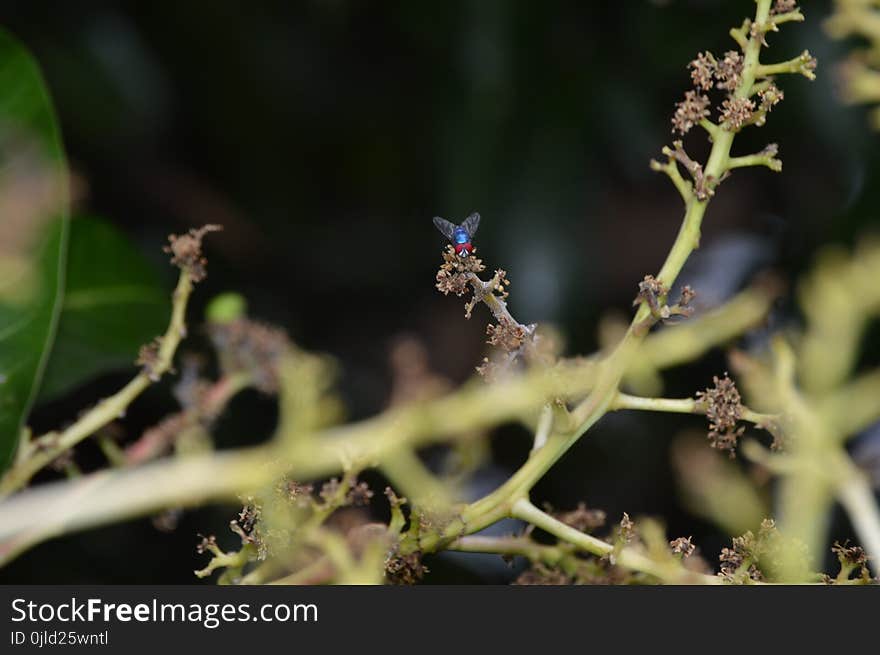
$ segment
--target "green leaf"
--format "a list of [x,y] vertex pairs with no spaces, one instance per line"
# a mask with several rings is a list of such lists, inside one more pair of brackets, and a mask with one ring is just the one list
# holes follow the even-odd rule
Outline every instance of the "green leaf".
[[0,471],[8,465],[18,442],[22,427],[37,391],[54,336],[62,292],[68,223],[68,185],[66,163],[58,125],[45,85],[37,65],[21,44],[0,28]]
[[91,217],[75,217],[71,222],[67,266],[67,280],[58,332],[40,392],[39,400],[49,399],[103,372],[117,368],[132,367],[140,345],[148,342],[164,330],[170,311],[170,299],[157,271],[129,241],[124,235],[107,222]]

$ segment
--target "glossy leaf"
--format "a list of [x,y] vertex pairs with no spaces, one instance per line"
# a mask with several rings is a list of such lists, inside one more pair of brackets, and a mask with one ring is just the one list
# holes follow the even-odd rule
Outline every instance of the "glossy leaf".
[[76,217],[71,221],[68,253],[66,286],[59,325],[53,349],[40,392],[39,400],[47,400],[101,373],[117,368],[132,367],[140,345],[148,342],[164,330],[170,310],[170,299],[157,271],[121,232],[105,221],[90,217]]
[[68,223],[67,206],[68,195],[66,164],[57,121],[38,66],[20,43],[0,28],[0,470],[9,464],[24,422],[37,391],[53,340],[62,292]]

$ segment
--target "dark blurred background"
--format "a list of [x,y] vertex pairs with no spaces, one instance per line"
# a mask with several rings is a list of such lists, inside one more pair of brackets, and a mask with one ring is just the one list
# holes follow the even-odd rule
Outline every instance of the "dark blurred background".
[[[671,141],[669,116],[690,82],[685,65],[701,50],[724,51],[735,45],[726,32],[754,10],[752,1],[595,2],[459,0],[432,3],[326,0],[287,2],[51,2],[0,1],[0,21],[34,51],[54,97],[83,209],[112,220],[153,261],[172,287],[174,277],[161,252],[167,234],[208,222],[223,223],[226,231],[209,241],[210,274],[190,306],[194,322],[214,294],[231,289],[248,297],[250,315],[285,326],[300,345],[337,356],[350,419],[381,411],[390,391],[389,346],[403,334],[422,340],[437,371],[458,383],[468,378],[484,353],[485,311],[465,322],[461,302],[438,294],[432,284],[443,241],[430,222],[435,213],[458,222],[474,209],[484,216],[476,244],[489,267],[504,267],[512,280],[510,307],[520,321],[554,324],[564,336],[569,355],[593,350],[599,318],[610,308],[627,313],[639,279],[660,267],[683,215],[680,199],[665,176],[649,171],[648,161]],[[830,2],[801,2],[809,22],[770,36],[769,56],[785,60],[807,47],[819,58],[819,80],[784,79],[785,98],[762,129],[748,129],[734,146],[741,155],[778,141],[785,168],[781,176],[759,168],[738,172],[724,183],[710,209],[694,269],[708,298],[728,297],[757,270],[770,267],[792,282],[825,242],[850,243],[874,223],[880,185],[880,151],[861,110],[842,107],[835,99],[833,69],[844,50],[820,30]],[[565,508],[583,500],[617,520],[622,512],[662,516],[672,536],[693,534],[707,559],[715,561],[725,536],[681,507],[669,461],[669,442],[691,419],[622,415],[605,418],[538,486],[535,498]],[[187,512],[174,533],[159,532],[145,519],[43,544],[0,572],[4,582],[196,582],[191,572],[205,563],[194,551],[197,532],[224,534],[233,507]],[[237,398],[219,427],[221,447],[258,443],[272,433],[274,403],[254,393]],[[37,408],[31,423],[46,430],[71,419],[84,404],[116,388],[131,371],[103,376],[74,393]],[[525,430],[507,426],[493,437],[494,466],[482,483],[496,483],[524,459],[531,445]],[[666,395],[690,396],[726,368],[722,351],[666,375]],[[434,558],[427,582],[502,581],[514,574],[500,567]],[[175,406],[166,386],[150,390],[129,412],[125,427],[134,435]],[[697,129],[685,143],[696,157],[707,151]],[[77,457],[98,459],[85,444]],[[197,336],[186,344],[197,351],[203,345]],[[783,304],[783,320],[796,316]],[[835,534],[848,534],[841,518]]]

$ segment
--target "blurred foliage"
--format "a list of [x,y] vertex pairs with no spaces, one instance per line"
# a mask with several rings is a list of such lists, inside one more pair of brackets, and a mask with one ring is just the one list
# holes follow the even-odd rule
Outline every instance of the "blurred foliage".
[[869,118],[874,129],[880,130],[880,81],[880,0],[833,0],[834,12],[824,25],[832,38],[861,42],[838,68],[841,85],[841,97],[846,103],[871,105]]
[[67,202],[67,172],[56,119],[39,69],[27,51],[4,30],[0,30],[0,147],[0,302],[0,468],[8,465],[39,384],[51,345],[62,292],[68,223]]
[[155,268],[113,224],[92,217],[76,216],[71,222],[68,252],[66,286],[58,329],[39,395],[41,401],[49,400],[100,373],[119,367],[132,367],[139,347],[163,331],[170,311],[168,294]]
[[214,297],[206,307],[205,316],[207,322],[217,324],[224,324],[242,318],[246,315],[246,300],[239,294],[232,292],[227,292]]

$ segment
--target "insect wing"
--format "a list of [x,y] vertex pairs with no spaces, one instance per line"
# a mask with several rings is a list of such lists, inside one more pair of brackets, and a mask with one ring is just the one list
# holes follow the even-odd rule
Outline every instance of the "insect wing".
[[456,226],[451,222],[440,217],[434,216],[433,221],[435,226],[449,241],[453,240],[454,231]]
[[462,226],[467,232],[470,237],[472,237],[475,235],[480,223],[480,214],[475,212],[470,215],[463,221]]

